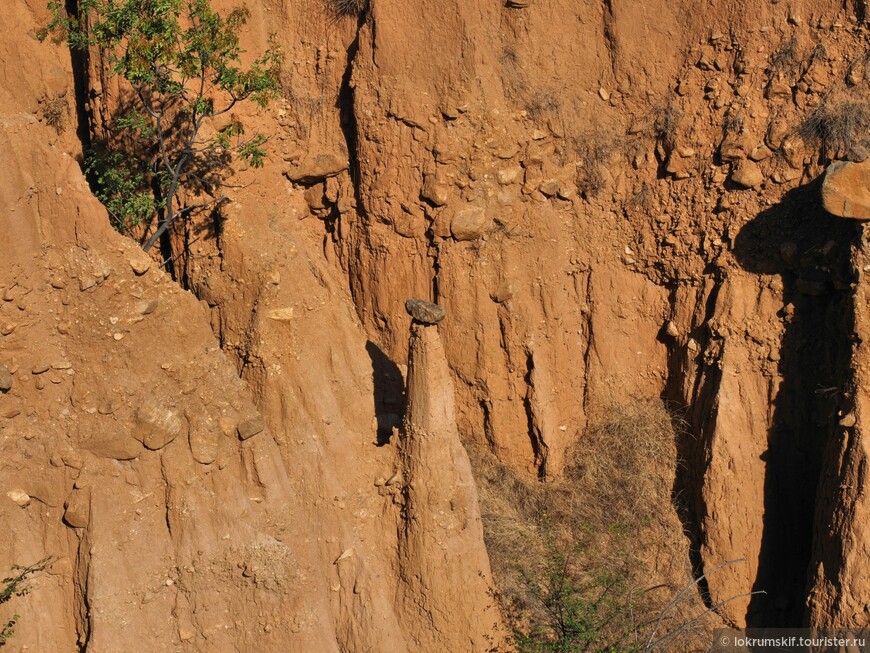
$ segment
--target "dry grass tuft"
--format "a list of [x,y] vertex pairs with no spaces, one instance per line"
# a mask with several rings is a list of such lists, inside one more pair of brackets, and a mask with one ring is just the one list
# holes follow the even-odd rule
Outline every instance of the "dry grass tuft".
[[607,129],[600,129],[576,136],[571,141],[578,160],[578,170],[577,183],[579,191],[586,197],[596,196],[605,189],[611,177],[609,170],[611,158],[615,153],[624,153],[626,144],[624,135],[615,130]]
[[867,143],[870,138],[870,102],[858,100],[844,100],[839,102],[823,101],[800,126],[800,134],[806,141],[820,144],[835,158],[841,156],[853,146]]
[[652,113],[652,121],[655,138],[667,155],[675,148],[679,131],[683,118],[683,113],[671,104],[668,103],[655,109]]
[[329,0],[330,9],[338,16],[343,17],[355,17],[360,15],[367,8],[368,0]]
[[632,526],[640,526],[643,521],[661,510],[663,500],[669,501],[674,478],[675,461],[677,456],[674,430],[671,418],[659,399],[644,399],[608,407],[593,419],[593,424],[586,436],[573,447],[565,474],[569,482],[576,488],[584,488],[586,494],[595,498],[594,504],[587,507],[587,519],[601,525],[613,520]]
[[771,55],[769,61],[769,69],[774,72],[779,71],[786,73],[791,73],[795,71],[801,63],[800,52],[798,46],[797,39],[793,36],[782,40],[777,48]]
[[45,96],[39,100],[40,108],[41,120],[50,126],[54,128],[59,135],[65,130],[68,110],[68,104],[64,93],[53,97]]

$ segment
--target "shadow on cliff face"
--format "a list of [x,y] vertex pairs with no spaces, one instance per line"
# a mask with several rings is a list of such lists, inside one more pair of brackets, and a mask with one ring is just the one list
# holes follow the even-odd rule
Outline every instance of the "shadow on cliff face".
[[374,396],[375,412],[377,420],[378,446],[389,444],[393,428],[400,427],[405,408],[405,383],[401,370],[377,345],[369,341],[366,345],[366,350],[372,362],[372,374],[374,389]]
[[848,381],[853,324],[850,296],[851,269],[850,250],[861,234],[855,222],[834,217],[822,209],[818,181],[786,193],[783,200],[744,225],[735,239],[734,254],[744,270],[764,275],[778,275],[782,278],[784,307],[781,313],[785,326],[777,369],[782,379],[773,403],[773,415],[765,451],[764,519],[758,574],[752,589],[767,592],[753,596],[746,617],[749,627],[796,627],[804,624],[820,469],[826,441],[834,435],[845,385]]

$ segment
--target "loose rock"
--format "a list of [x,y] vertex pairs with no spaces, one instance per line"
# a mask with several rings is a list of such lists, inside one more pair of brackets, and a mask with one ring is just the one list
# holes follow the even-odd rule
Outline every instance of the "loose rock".
[[336,175],[347,169],[348,165],[347,157],[336,153],[327,152],[308,155],[298,164],[285,171],[285,175],[293,182],[311,183],[329,177]]
[[428,200],[433,204],[437,206],[442,206],[448,203],[449,193],[447,185],[441,180],[439,175],[430,174],[425,176],[423,186],[421,190],[421,197]]
[[135,309],[138,314],[143,315],[148,315],[152,313],[158,308],[159,302],[157,299],[152,299],[148,301],[142,301],[137,304]]
[[442,321],[446,316],[446,312],[444,308],[436,304],[419,299],[408,299],[405,303],[406,310],[413,319],[424,324],[436,324]]
[[88,526],[90,514],[90,500],[89,491],[85,489],[77,489],[72,492],[65,503],[65,509],[63,519],[69,526],[77,528],[84,528]]
[[471,207],[458,211],[455,215],[451,223],[451,233],[456,240],[465,241],[475,240],[481,237],[485,231],[487,223],[487,219],[485,211],[481,208],[477,207]]
[[27,493],[22,490],[18,489],[14,489],[7,492],[7,496],[16,504],[21,507],[26,507],[31,501],[31,497]]
[[505,282],[498,287],[491,295],[491,299],[497,303],[503,303],[511,299],[515,293],[515,287],[510,282]]
[[145,274],[150,268],[152,262],[150,258],[143,254],[130,259],[129,263],[134,273],[138,276]]
[[119,460],[130,460],[136,458],[141,452],[143,446],[132,436],[126,432],[106,430],[101,430],[81,440],[81,447],[89,451],[98,457]]
[[239,423],[237,430],[240,439],[245,440],[261,432],[265,429],[265,421],[262,415],[258,414]]
[[112,398],[107,398],[100,402],[97,407],[97,412],[102,415],[108,415],[114,413],[118,408],[118,403],[116,399]]
[[11,374],[8,368],[4,365],[0,363],[0,390],[4,393],[8,392],[11,388],[13,384],[13,379]]
[[212,464],[218,457],[220,441],[222,434],[219,425],[210,417],[206,417],[201,419],[194,419],[189,432],[189,444],[192,456],[195,460],[201,464]]
[[268,316],[270,319],[278,321],[289,322],[293,320],[295,312],[293,306],[289,306],[270,310]]
[[857,422],[854,412],[850,412],[842,417],[839,421],[839,425],[848,428],[854,427]]
[[325,186],[321,183],[317,183],[308,188],[304,193],[303,196],[310,209],[316,211],[326,208],[325,196]]
[[821,190],[823,206],[829,212],[839,217],[855,219],[870,219],[870,161],[859,163],[836,161],[827,168]]
[[184,433],[187,426],[185,419],[174,410],[165,406],[154,400],[146,400],[138,409],[136,413],[136,426],[133,436],[147,448],[151,450],[157,450],[165,446]]
[[754,162],[745,160],[740,162],[732,173],[731,178],[734,183],[745,188],[752,188],[761,184],[764,180],[764,176],[759,168]]

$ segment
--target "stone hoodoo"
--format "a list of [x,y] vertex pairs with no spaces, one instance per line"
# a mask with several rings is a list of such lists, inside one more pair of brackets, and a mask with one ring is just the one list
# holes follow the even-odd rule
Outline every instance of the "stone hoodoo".
[[421,615],[408,615],[407,623],[426,623],[425,615],[432,625],[413,634],[419,650],[485,651],[497,644],[499,617],[494,602],[468,601],[462,598],[486,596],[492,585],[489,561],[485,549],[477,493],[468,456],[460,441],[455,419],[454,395],[450,372],[437,327],[416,322],[411,325],[407,390],[408,401],[401,450],[405,476],[403,524],[400,536],[400,556],[403,560],[403,591],[418,600],[402,602],[410,609],[420,611]]
[[443,307],[433,303],[418,299],[408,299],[405,303],[406,310],[413,319],[421,323],[430,325],[439,323],[445,318],[446,313]]

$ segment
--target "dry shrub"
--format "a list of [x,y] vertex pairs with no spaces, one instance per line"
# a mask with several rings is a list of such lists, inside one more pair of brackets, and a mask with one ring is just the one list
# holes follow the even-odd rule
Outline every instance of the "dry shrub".
[[[581,621],[603,625],[584,646],[569,650],[594,650],[604,642],[620,641],[620,647],[642,649],[659,614],[680,591],[692,582],[687,541],[671,501],[676,462],[675,434],[672,418],[658,399],[638,399],[602,410],[592,420],[592,425],[575,443],[562,478],[545,482],[509,470],[489,453],[478,449],[471,451],[480,493],[485,538],[503,612],[519,634],[518,643],[521,651],[557,650],[528,644],[533,633],[543,633],[543,641],[556,639],[546,596],[555,578],[573,588],[584,610],[593,605],[593,613],[584,613]],[[656,638],[675,632],[705,609],[694,587],[668,613]],[[709,645],[709,620],[701,620],[702,633],[692,626],[657,650],[691,650],[694,643]],[[608,595],[608,602],[595,603],[598,595]]]
[[367,8],[368,0],[329,0],[328,4],[330,8],[337,16],[344,17],[354,17],[359,15]]
[[68,109],[67,101],[64,93],[52,97],[46,96],[39,99],[41,118],[42,121],[54,128],[59,135],[66,129],[66,120]]
[[806,141],[821,145],[831,157],[838,158],[844,155],[852,146],[866,144],[870,138],[870,101],[858,99],[848,99],[837,102],[828,100],[822,101],[803,123],[800,128],[800,134]]
[[612,129],[599,129],[576,136],[571,140],[578,159],[578,173],[577,180],[578,188],[585,197],[595,196],[605,189],[611,177],[609,170],[611,157],[617,153],[625,152],[626,141],[624,135]]
[[677,140],[684,113],[669,102],[654,109],[651,116],[654,135],[657,142],[664,150],[664,159],[676,146]]
[[769,63],[769,69],[772,71],[779,71],[785,73],[794,73],[801,63],[800,51],[799,50],[797,40],[793,35],[788,38],[784,38],[770,56]]

